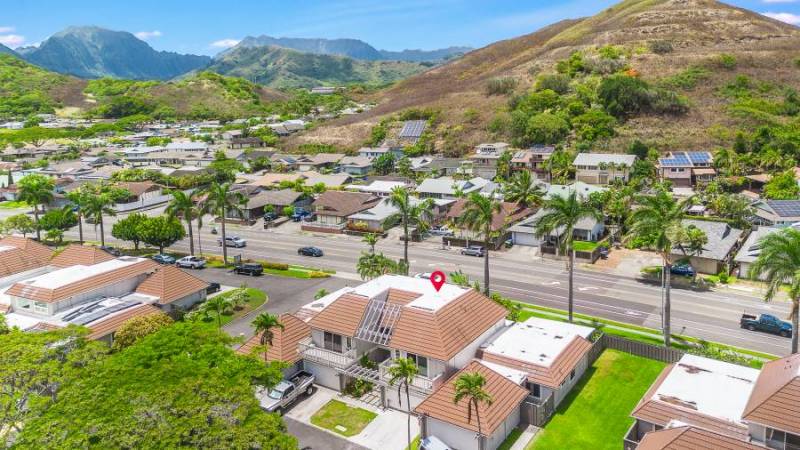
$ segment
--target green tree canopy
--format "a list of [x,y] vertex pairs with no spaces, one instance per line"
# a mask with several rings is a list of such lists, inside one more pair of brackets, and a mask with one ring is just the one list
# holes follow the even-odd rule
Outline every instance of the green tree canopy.
[[149,245],[158,247],[161,254],[165,248],[184,238],[186,234],[184,228],[179,219],[175,217],[165,216],[159,216],[157,217],[148,218],[140,224],[141,234],[141,240]]
[[118,221],[113,225],[111,233],[113,237],[125,241],[133,242],[135,250],[138,250],[143,235],[142,224],[150,219],[144,213],[133,213]]
[[793,171],[786,171],[772,176],[768,183],[764,187],[763,192],[763,196],[768,199],[777,200],[784,200],[797,199],[800,195],[800,186],[797,181]]
[[159,312],[132,318],[125,322],[120,327],[114,334],[113,349],[118,351],[131,346],[143,338],[158,331],[164,327],[172,324],[173,320],[166,314]]

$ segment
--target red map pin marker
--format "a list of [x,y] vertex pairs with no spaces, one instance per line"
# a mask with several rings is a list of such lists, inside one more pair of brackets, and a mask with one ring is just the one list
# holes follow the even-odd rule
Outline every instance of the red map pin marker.
[[446,280],[445,274],[441,271],[435,271],[430,275],[430,280],[432,284],[436,290],[438,292],[444,284]]

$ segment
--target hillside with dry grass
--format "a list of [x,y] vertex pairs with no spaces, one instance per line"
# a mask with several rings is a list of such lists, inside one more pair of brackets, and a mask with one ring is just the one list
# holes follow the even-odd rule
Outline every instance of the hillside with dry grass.
[[[640,114],[628,118],[617,126],[613,136],[593,142],[593,147],[614,151],[637,139],[663,150],[674,148],[706,148],[731,143],[734,129],[752,129],[765,121],[787,122],[795,119],[769,114],[768,102],[776,103],[788,90],[800,88],[800,29],[746,10],[710,0],[627,0],[589,18],[559,22],[528,35],[496,43],[472,52],[457,60],[401,82],[375,96],[379,106],[366,114],[335,121],[293,138],[289,145],[316,142],[354,148],[369,140],[371,129],[383,120],[409,108],[430,109],[438,112],[433,134],[438,150],[464,151],[480,141],[513,139],[508,131],[492,125],[509,114],[511,100],[530,91],[541,76],[556,72],[558,64],[577,51],[590,61],[606,48],[613,47],[623,56],[626,72],[656,86],[667,86],[687,101],[688,109],[680,115]],[[727,94],[731,85],[742,81],[745,76],[758,98],[743,100]],[[497,79],[512,80],[514,88],[500,95],[489,95],[488,86]]]

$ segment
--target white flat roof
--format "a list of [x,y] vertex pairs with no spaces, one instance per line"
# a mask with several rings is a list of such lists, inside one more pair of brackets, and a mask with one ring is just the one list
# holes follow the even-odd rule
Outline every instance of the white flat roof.
[[469,291],[452,284],[444,284],[437,293],[430,280],[396,275],[384,275],[354,288],[352,292],[372,299],[391,288],[420,294],[420,296],[404,306],[431,311],[435,311],[462,295]]
[[511,368],[498,364],[482,360],[478,360],[479,363],[483,365],[504,377],[517,384],[522,385],[527,379],[527,373]]
[[485,352],[507,357],[539,366],[550,367],[554,361],[575,338],[579,336],[587,340],[594,330],[590,327],[534,317],[532,317],[524,322],[514,323],[501,331],[489,344],[484,347]]
[[671,400],[670,404],[676,404],[675,400],[688,405],[699,413],[733,422],[741,423],[741,417],[760,371],[755,369],[693,355],[686,354],[676,365],[664,380],[652,397],[653,400]]
[[57,270],[22,281],[21,283],[29,286],[50,289],[55,289],[87,279],[93,276],[115,270],[135,264],[145,260],[144,258],[130,257],[122,257],[90,266],[80,265],[76,265]]

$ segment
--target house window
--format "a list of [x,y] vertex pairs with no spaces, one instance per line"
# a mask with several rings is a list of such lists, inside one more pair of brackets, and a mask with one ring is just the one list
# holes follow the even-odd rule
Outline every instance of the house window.
[[800,450],[800,435],[793,434],[787,433],[786,436],[786,450]]
[[570,374],[570,377],[569,378],[571,382],[574,378],[575,376],[575,370],[573,369]]
[[531,395],[535,398],[541,398],[541,385],[534,383],[532,383],[528,382],[528,390],[533,394]]
[[780,449],[784,449],[786,439],[786,435],[783,431],[767,428],[766,431],[766,446],[770,448]]
[[342,353],[342,336],[328,332],[324,332],[324,348],[338,353]]
[[38,302],[34,302],[33,306],[33,310],[38,313],[46,314],[49,312],[47,303]]
[[428,361],[426,357],[425,357],[410,353],[407,353],[407,358],[412,359],[418,368],[419,375],[426,377],[428,377]]
[[24,299],[18,299],[17,302],[18,307],[24,310],[30,311],[32,308],[32,303],[30,300]]

